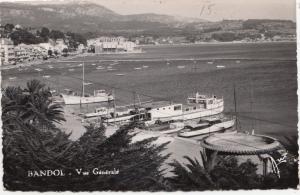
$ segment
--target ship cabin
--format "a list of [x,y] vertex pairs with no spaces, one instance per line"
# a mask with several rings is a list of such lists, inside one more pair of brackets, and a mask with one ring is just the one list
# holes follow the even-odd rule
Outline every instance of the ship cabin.
[[187,112],[190,111],[195,110],[203,108],[204,109],[211,109],[216,107],[217,106],[222,106],[223,104],[223,98],[219,99],[214,95],[210,96],[204,95],[202,95],[197,92],[197,93],[192,96],[187,98],[187,103],[188,105],[182,110]]
[[104,90],[94,90],[94,96],[103,96],[107,95],[106,91]]
[[159,101],[161,102],[151,102],[153,103],[143,105],[147,112],[147,119],[151,121],[157,121],[155,120],[165,121],[172,120],[172,117],[177,116],[182,114],[182,104],[172,103],[164,101]]

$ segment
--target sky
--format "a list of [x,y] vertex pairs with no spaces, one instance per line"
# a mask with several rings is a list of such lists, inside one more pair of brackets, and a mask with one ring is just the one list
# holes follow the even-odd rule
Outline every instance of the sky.
[[[119,14],[128,14],[151,13],[163,14],[187,17],[191,17],[215,21],[226,19],[286,19],[296,21],[296,0],[88,0],[88,1],[100,4],[114,11]],[[30,1],[33,0],[0,0],[1,1],[11,2]],[[61,0],[59,1],[65,2],[67,0]],[[43,0],[47,2],[51,0]]]

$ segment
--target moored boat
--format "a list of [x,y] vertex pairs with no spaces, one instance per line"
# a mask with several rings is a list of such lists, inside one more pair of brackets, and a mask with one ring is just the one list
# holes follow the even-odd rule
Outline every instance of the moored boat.
[[173,122],[169,123],[156,125],[151,126],[153,127],[149,127],[149,130],[152,131],[158,132],[164,134],[168,134],[175,133],[183,129],[184,129],[184,123],[180,122]]
[[112,94],[108,93],[104,90],[95,90],[94,93],[94,95],[85,94],[84,96],[77,95],[71,91],[70,92],[69,94],[62,94],[62,96],[66,105],[83,104],[95,103],[102,102],[112,101],[114,99]]
[[186,126],[185,127],[185,128],[178,133],[178,136],[183,137],[190,137],[207,134],[212,133],[213,133],[227,129],[233,127],[235,123],[235,119],[231,118],[225,118],[227,117],[219,118],[215,117],[210,119],[209,118],[205,119],[201,119],[198,124],[190,124]]
[[185,105],[177,103],[163,102],[158,102],[143,106],[146,108],[148,121],[145,123],[149,125],[153,124],[157,121],[169,121],[174,120],[172,121],[180,120],[184,121],[209,116],[216,115],[222,113],[224,109],[224,103],[223,98],[218,98],[215,96],[199,95],[201,94],[197,93],[192,96],[187,98],[187,104]]
[[87,112],[84,116],[85,118],[89,118],[101,116],[107,115],[113,112],[114,110],[113,108],[99,107],[101,108],[96,108],[94,112],[88,113]]

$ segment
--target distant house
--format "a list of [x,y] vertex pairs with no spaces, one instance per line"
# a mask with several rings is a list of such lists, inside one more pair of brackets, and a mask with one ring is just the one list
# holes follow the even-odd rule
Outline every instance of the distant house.
[[128,41],[123,37],[98,37],[100,38],[92,39],[91,39],[87,41],[88,47],[92,47],[95,48],[95,53],[112,52],[130,52],[135,50],[136,46],[136,45],[134,42]]
[[0,38],[0,65],[4,64],[8,64],[15,63],[15,55],[13,41],[9,39],[5,38]]

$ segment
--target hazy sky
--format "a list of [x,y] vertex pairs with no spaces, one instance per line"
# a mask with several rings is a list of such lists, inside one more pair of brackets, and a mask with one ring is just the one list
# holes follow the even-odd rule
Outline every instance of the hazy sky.
[[[193,17],[211,20],[234,19],[245,19],[256,18],[263,19],[290,19],[295,21],[296,17],[296,0],[89,0],[89,1],[100,4],[120,14],[154,13],[191,17]],[[0,1],[31,1],[29,0],[0,0]]]

